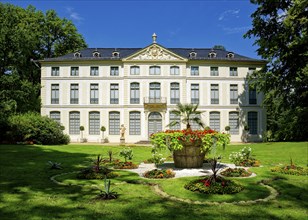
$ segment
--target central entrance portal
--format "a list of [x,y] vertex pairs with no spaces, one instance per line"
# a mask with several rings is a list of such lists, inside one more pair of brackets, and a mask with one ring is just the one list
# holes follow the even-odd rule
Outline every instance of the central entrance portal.
[[160,113],[158,112],[153,112],[149,114],[148,119],[148,137],[150,137],[150,135],[157,132],[162,131],[162,117]]

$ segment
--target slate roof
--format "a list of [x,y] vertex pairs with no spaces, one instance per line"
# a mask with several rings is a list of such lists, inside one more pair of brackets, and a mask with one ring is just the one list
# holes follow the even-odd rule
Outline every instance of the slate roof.
[[[42,61],[58,61],[81,60],[121,60],[145,48],[87,48],[79,51],[82,57],[75,57],[74,54],[76,53],[70,53],[60,57],[52,58],[46,58]],[[255,59],[240,55],[232,52],[235,56],[232,58],[228,58],[227,55],[230,52],[220,49],[216,49],[214,50],[210,48],[164,48],[184,58],[191,60],[223,60],[246,61],[258,61],[265,62],[259,59]],[[96,51],[100,53],[100,57],[94,57],[92,53]],[[209,57],[210,52],[216,52],[216,57],[214,58]],[[112,57],[113,52],[119,52],[119,57]],[[190,55],[191,51],[197,53],[196,57],[191,57]]]

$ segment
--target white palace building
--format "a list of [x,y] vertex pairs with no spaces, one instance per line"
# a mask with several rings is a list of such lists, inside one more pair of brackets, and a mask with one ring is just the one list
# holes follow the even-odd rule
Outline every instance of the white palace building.
[[[46,115],[61,123],[65,129],[65,133],[69,134],[72,142],[79,142],[81,137],[80,132],[80,126],[84,126],[83,137],[89,142],[101,142],[102,137],[101,126],[107,127],[104,135],[111,142],[120,143],[120,128],[122,124],[126,127],[125,138],[125,143],[135,143],[148,140],[150,134],[167,129],[185,129],[184,124],[170,128],[166,127],[170,121],[179,120],[170,111],[175,108],[177,103],[199,103],[199,110],[205,111],[202,115],[202,121],[209,127],[218,131],[225,131],[225,126],[230,126],[231,141],[235,142],[246,141],[260,141],[266,127],[266,116],[265,111],[261,106],[262,96],[247,84],[246,78],[252,71],[260,69],[265,63],[264,61],[250,58],[221,49],[191,48],[166,48],[156,43],[157,35],[153,34],[153,43],[143,48],[89,48],[59,57],[41,60],[41,91],[42,105],[41,114]],[[249,131],[244,131],[245,125],[249,127]],[[198,129],[198,125],[192,125],[193,129]]]

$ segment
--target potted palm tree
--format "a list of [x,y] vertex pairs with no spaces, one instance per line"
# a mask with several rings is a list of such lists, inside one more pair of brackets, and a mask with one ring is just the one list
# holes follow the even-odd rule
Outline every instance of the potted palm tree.
[[[202,167],[205,155],[211,150],[215,139],[216,144],[221,145],[226,145],[229,141],[229,134],[222,134],[216,131],[210,129],[198,130],[191,130],[191,123],[195,122],[204,128],[204,124],[200,119],[203,112],[198,110],[198,105],[188,104],[178,104],[176,109],[171,111],[173,113],[181,117],[181,122],[186,124],[186,129],[182,130],[168,130],[163,132],[159,132],[154,134],[150,137],[152,144],[154,145],[152,150],[154,155],[163,149],[168,148],[171,152],[172,150],[175,167],[182,168],[195,168]],[[171,126],[176,124],[180,122],[172,122],[166,126]]]

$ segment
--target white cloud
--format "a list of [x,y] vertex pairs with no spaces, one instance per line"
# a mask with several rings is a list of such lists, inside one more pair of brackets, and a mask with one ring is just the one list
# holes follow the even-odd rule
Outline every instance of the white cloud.
[[226,17],[232,17],[230,16],[234,17],[239,18],[239,15],[240,9],[236,9],[238,10],[227,10],[221,13],[218,19],[220,21],[224,20]]
[[74,11],[74,8],[68,7],[67,6],[66,10],[69,15],[69,17],[73,20],[77,21],[81,21],[85,19],[84,18],[80,16],[77,12]]

